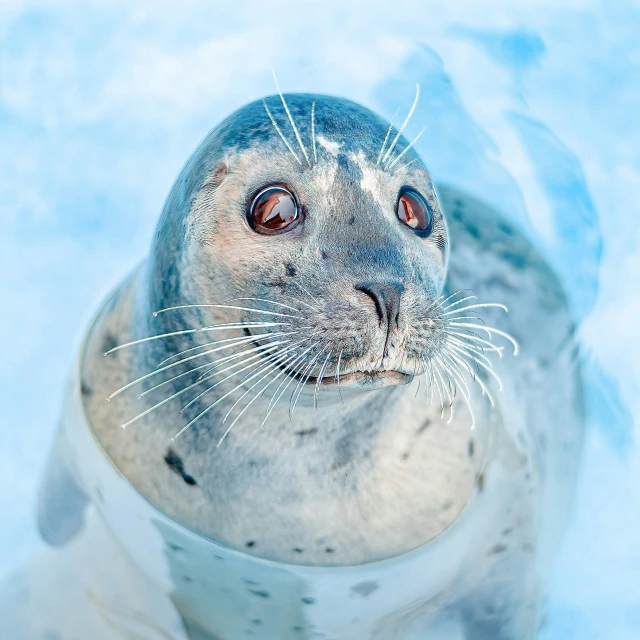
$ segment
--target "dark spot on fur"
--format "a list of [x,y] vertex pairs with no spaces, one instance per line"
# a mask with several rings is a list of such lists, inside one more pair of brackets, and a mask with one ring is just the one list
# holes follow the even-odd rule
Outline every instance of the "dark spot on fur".
[[503,223],[498,223],[498,227],[500,231],[501,231],[507,235],[512,236],[513,234],[513,229],[507,225]]
[[249,542],[248,540],[245,544],[246,547],[249,548],[253,547],[255,545],[255,541],[251,540]]
[[454,504],[450,501],[446,501],[448,502],[443,503],[442,508],[443,511],[449,510],[453,505]]
[[192,583],[194,579],[189,576],[183,576],[183,581],[186,583]]
[[362,596],[362,597],[366,597],[375,591],[379,588],[378,582],[371,580],[367,580],[353,586],[351,590],[355,593]]
[[259,583],[253,580],[244,578],[243,581],[244,583],[250,586],[255,586]]
[[262,620],[259,618],[255,618],[251,620],[251,623],[257,626],[262,624]]
[[473,440],[469,440],[468,445],[468,453],[469,457],[473,457],[474,455],[475,447],[474,442]]
[[300,600],[305,604],[310,605],[315,603],[315,598],[309,597],[304,597]]
[[410,453],[408,452],[406,452],[402,454],[402,460],[406,461],[407,460],[409,459],[410,455]]
[[265,599],[269,598],[270,596],[269,592],[268,592],[264,590],[259,590],[249,589],[249,592],[258,597]]
[[482,492],[484,489],[484,475],[484,473],[477,474],[476,482],[478,489],[479,492]]
[[489,555],[493,555],[502,553],[506,551],[508,547],[506,544],[499,543],[494,546],[490,551]]
[[330,547],[326,547],[328,548],[325,548],[325,553],[329,554],[334,552],[334,549]]
[[292,550],[296,553],[303,553],[303,549],[301,548],[295,548]]
[[509,528],[505,528],[502,532],[502,535],[506,537],[507,536],[512,532],[512,528],[510,526]]
[[169,466],[171,470],[180,475],[186,484],[193,486],[197,484],[196,480],[185,472],[182,459],[177,455],[173,449],[169,448],[164,458],[165,463]]
[[328,259],[328,255],[326,251],[322,250],[321,251],[321,255],[322,259]]
[[303,627],[299,626],[300,625],[296,625],[292,627],[292,630],[296,632],[299,632],[303,630]]
[[176,544],[172,543],[168,543],[169,548],[175,552],[180,552],[185,550],[180,546]]
[[88,397],[92,395],[93,391],[91,387],[84,381],[82,381],[81,384],[81,392],[83,396],[87,396]]
[[301,437],[310,436],[315,434],[319,431],[318,430],[317,428],[310,428],[310,429],[295,431],[294,434]]
[[416,434],[420,434],[424,432],[430,425],[431,421],[428,417],[421,426],[417,429]]
[[291,277],[295,276],[297,272],[296,268],[290,263],[288,263],[284,266],[286,267],[287,274]]
[[351,226],[355,223],[355,215],[352,215],[349,220],[348,225]]
[[213,556],[217,559],[216,560],[222,561],[225,559],[221,556],[216,554],[216,555]]
[[118,346],[118,342],[115,336],[111,333],[107,333],[104,338],[103,344],[102,345],[102,349],[105,353]]

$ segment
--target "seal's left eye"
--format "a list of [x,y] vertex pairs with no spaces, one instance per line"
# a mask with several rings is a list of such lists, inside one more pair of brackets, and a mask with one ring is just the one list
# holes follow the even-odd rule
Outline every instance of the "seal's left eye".
[[431,232],[433,223],[433,217],[431,209],[422,195],[412,188],[404,188],[400,193],[397,205],[397,215],[400,220],[422,237],[428,236]]
[[296,201],[291,192],[280,186],[273,186],[264,189],[257,194],[251,203],[250,214],[250,221],[253,228],[260,233],[271,234],[281,233],[290,230],[297,224],[299,217]]

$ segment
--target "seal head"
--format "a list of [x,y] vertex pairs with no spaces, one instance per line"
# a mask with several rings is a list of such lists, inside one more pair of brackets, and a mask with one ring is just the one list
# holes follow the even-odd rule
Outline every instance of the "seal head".
[[[288,373],[306,378],[307,384],[336,385],[340,362],[340,385],[370,388],[410,382],[439,344],[430,310],[442,290],[447,262],[447,229],[429,173],[406,139],[392,135],[388,123],[372,112],[350,101],[326,96],[293,94],[254,102],[236,112],[214,129],[188,162],[172,190],[159,223],[150,264],[150,304],[154,309],[236,300],[235,305],[260,311],[196,307],[162,317],[163,330],[172,332],[193,312],[190,322],[252,322],[280,319],[278,326],[249,328],[254,335],[291,333],[304,342],[291,355],[310,349]],[[315,357],[311,370],[303,371]]]

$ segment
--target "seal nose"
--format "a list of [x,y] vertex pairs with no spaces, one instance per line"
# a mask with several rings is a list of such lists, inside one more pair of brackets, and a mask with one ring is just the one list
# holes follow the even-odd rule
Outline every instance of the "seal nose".
[[380,325],[386,327],[388,333],[397,328],[399,319],[401,296],[404,290],[404,285],[396,281],[390,282],[363,282],[355,285],[355,289],[366,294],[374,301],[379,319]]

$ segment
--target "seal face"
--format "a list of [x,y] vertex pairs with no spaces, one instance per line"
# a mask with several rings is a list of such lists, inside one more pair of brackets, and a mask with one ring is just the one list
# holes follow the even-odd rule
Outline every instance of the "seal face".
[[[339,360],[341,385],[371,388],[407,382],[421,372],[440,338],[429,323],[433,306],[443,287],[448,247],[446,226],[428,171],[404,141],[380,147],[389,126],[376,115],[350,102],[320,96],[288,95],[285,114],[278,112],[279,97],[251,104],[224,122],[208,139],[189,163],[185,183],[194,187],[179,202],[171,201],[160,223],[158,237],[180,237],[180,246],[156,242],[152,266],[154,280],[150,296],[158,310],[178,305],[239,300],[236,316],[210,308],[211,319],[244,322],[272,319],[274,326],[248,328],[251,335],[290,336],[293,330],[309,351],[309,357],[292,366],[293,375],[304,376],[304,369],[314,357],[317,363],[305,380],[307,384],[337,384]],[[300,142],[295,151],[280,128],[290,123],[296,127],[291,138]],[[179,282],[175,282],[176,251],[182,258]],[[278,125],[274,114],[283,115],[292,117]],[[262,304],[260,312],[246,310]],[[299,350],[292,349],[290,363]]]

